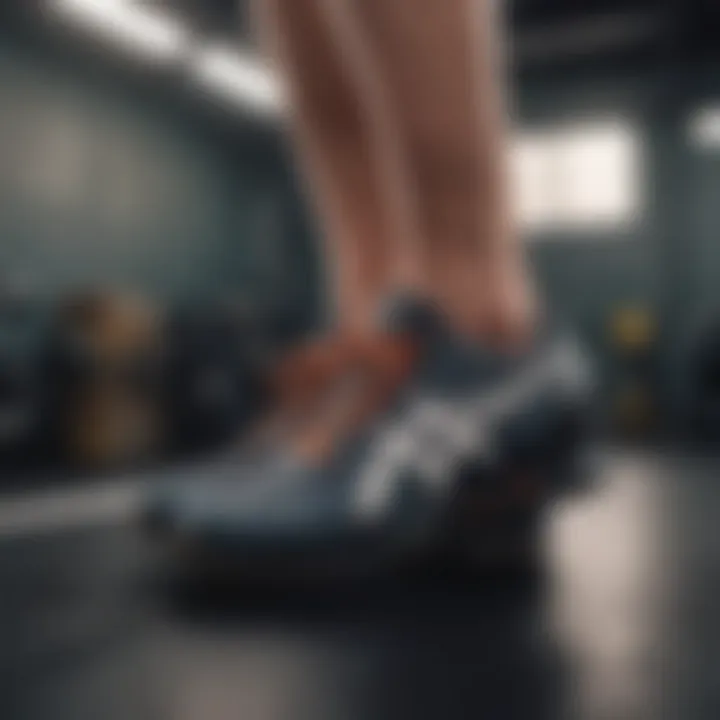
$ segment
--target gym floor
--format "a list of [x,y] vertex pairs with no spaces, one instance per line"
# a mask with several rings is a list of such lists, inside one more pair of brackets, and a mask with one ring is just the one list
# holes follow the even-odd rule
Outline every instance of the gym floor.
[[148,718],[168,720],[393,718],[635,718],[720,718],[720,553],[718,461],[615,449],[598,452],[594,493],[554,508],[546,521],[546,582],[522,582],[488,578],[470,585],[425,583],[412,587],[373,587],[329,594],[319,592],[174,605],[152,590],[152,557],[133,526],[137,499],[147,478],[98,482],[60,494],[35,491],[32,497],[7,496],[0,501],[0,717],[10,720],[122,720]]

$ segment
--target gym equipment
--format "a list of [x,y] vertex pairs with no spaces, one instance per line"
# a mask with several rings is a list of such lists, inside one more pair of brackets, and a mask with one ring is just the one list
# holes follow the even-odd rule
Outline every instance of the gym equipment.
[[[588,427],[588,406],[593,386],[590,369],[578,344],[567,336],[547,331],[526,356],[514,358],[490,355],[454,338],[432,308],[406,300],[394,304],[387,324],[394,332],[410,334],[422,348],[422,359],[414,377],[381,420],[345,448],[325,467],[316,470],[278,450],[264,458],[186,470],[183,476],[167,479],[150,492],[144,516],[145,526],[167,552],[176,569],[202,574],[216,568],[235,568],[235,579],[306,577],[316,571],[335,575],[394,568],[439,555],[469,566],[517,542],[525,556],[532,553],[537,522],[547,501],[581,483],[578,463]],[[523,510],[498,521],[503,509],[519,503]]]
[[614,347],[628,354],[635,354],[644,352],[655,343],[657,336],[657,329],[655,320],[651,314],[646,308],[639,306],[628,306],[617,309],[610,319],[610,334]]
[[646,435],[658,426],[658,410],[655,397],[654,386],[657,376],[655,365],[655,352],[658,333],[656,320],[648,309],[640,305],[620,306],[611,316],[608,331],[610,342],[615,358],[615,376],[613,380],[613,407],[614,425],[624,436],[636,438],[642,435]]
[[73,295],[60,303],[53,326],[47,361],[47,372],[52,390],[52,418],[50,436],[60,458],[71,465],[94,471],[116,469],[147,460],[159,450],[162,434],[159,398],[162,351],[158,315],[152,307],[139,298],[130,295],[101,291],[92,291]]
[[171,447],[178,453],[215,450],[236,439],[245,424],[257,415],[265,399],[264,371],[269,358],[262,331],[255,322],[255,315],[241,302],[226,302],[182,307],[171,313],[165,332],[166,358],[164,380],[164,403]]

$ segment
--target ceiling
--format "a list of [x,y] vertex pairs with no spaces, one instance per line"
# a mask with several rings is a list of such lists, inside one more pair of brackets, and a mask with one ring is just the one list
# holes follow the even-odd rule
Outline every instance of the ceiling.
[[[644,52],[670,54],[691,58],[720,55],[720,44],[716,41],[720,30],[720,4],[715,0],[508,0],[508,20],[520,59],[529,63],[575,59],[578,55],[631,53]],[[171,7],[207,32],[224,35],[238,32],[246,39],[251,38],[248,6],[252,0],[143,0]]]
[[[508,7],[508,22],[516,53],[521,64],[534,65],[575,61],[583,57],[601,58],[635,56],[655,58],[658,54],[677,59],[720,58],[720,3],[715,0],[505,0]],[[251,40],[249,4],[255,0],[134,0],[135,2],[166,7],[182,17],[200,34],[217,38]],[[40,6],[48,0],[0,0],[0,15],[32,15],[31,8]]]

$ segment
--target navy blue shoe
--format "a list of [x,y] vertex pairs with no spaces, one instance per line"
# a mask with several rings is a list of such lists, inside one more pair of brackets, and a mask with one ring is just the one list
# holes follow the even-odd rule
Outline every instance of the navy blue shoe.
[[434,308],[405,298],[388,310],[386,327],[393,332],[412,335],[424,349],[418,367],[381,418],[345,446],[327,466],[316,468],[286,456],[196,471],[155,488],[147,506],[147,517],[164,545],[197,568],[221,566],[277,577],[320,569],[335,574],[395,567],[452,546],[475,557],[491,542],[482,532],[492,525],[492,505],[512,501],[509,495],[535,487],[532,502],[533,518],[545,502],[567,489],[566,465],[581,443],[581,428],[592,388],[590,370],[578,345],[565,336],[550,333],[538,338],[531,352],[512,359],[481,352],[475,344],[455,338]]

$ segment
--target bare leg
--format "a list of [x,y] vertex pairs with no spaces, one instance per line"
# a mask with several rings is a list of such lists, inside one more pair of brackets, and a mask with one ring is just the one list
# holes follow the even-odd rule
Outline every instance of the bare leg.
[[[420,254],[415,246],[416,229],[410,225],[413,215],[405,205],[414,198],[402,176],[406,166],[397,155],[391,134],[385,129],[387,103],[377,101],[384,86],[373,81],[377,74],[352,71],[348,56],[355,62],[357,50],[353,37],[342,51],[337,44],[343,40],[332,28],[322,0],[260,0],[256,15],[265,47],[275,62],[289,94],[291,112],[290,125],[306,180],[319,217],[337,309],[337,324],[326,339],[312,342],[292,353],[277,370],[275,384],[281,410],[278,418],[269,418],[271,427],[295,417],[313,417],[301,442],[311,456],[322,458],[333,448],[336,428],[362,421],[390,390],[413,360],[407,348],[374,331],[378,305],[390,290],[421,284]],[[361,375],[362,390],[358,390],[357,375]],[[353,393],[344,392],[350,386],[356,387]],[[328,412],[319,412],[324,402]]]
[[[378,301],[393,286],[416,282],[415,248],[404,254],[400,263],[395,249],[398,235],[409,235],[387,216],[384,194],[397,195],[403,186],[393,175],[393,146],[378,128],[379,112],[368,112],[369,103],[377,104],[372,96],[375,91],[367,74],[348,73],[348,65],[336,44],[340,39],[328,29],[324,10],[319,0],[262,0],[257,7],[257,17],[262,36],[290,95],[292,116],[290,124],[310,192],[320,217],[329,263],[329,271],[338,313],[338,330],[341,334],[366,332],[374,319]],[[352,40],[346,51],[352,54]]]
[[525,338],[532,328],[535,310],[534,298],[510,212],[506,166],[506,140],[508,125],[502,87],[502,63],[499,25],[490,0],[322,0],[336,17],[335,30],[345,35],[341,46],[364,45],[366,55],[374,59],[374,67],[353,65],[358,73],[378,72],[377,84],[384,85],[385,116],[392,116],[396,124],[394,139],[407,164],[409,181],[416,193],[420,227],[424,240],[424,265],[432,274],[432,291],[461,326],[508,343]]

